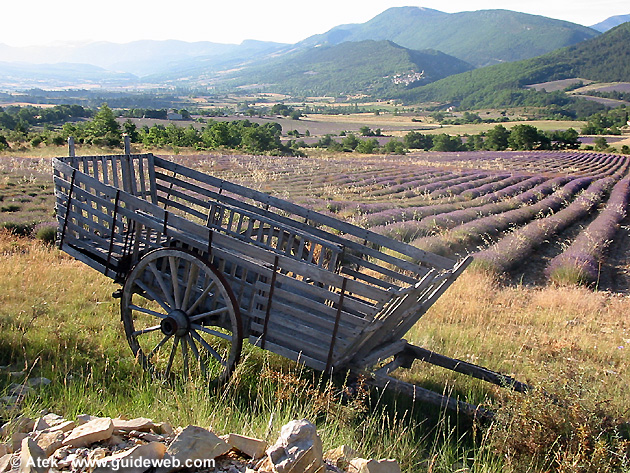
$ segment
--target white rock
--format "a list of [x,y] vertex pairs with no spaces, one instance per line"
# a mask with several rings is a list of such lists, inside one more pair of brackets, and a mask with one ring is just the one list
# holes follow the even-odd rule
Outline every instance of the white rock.
[[348,473],[401,473],[400,467],[397,461],[392,459],[374,460],[368,460],[360,458],[351,459],[348,469]]
[[35,420],[25,416],[21,415],[4,424],[0,429],[0,436],[4,437],[10,435],[14,433],[27,433],[32,431],[35,424]]
[[174,462],[174,460],[180,462],[181,466],[177,469],[175,466],[158,468],[155,473],[169,473],[183,468],[186,460],[201,460],[205,459],[210,460],[224,454],[230,450],[230,446],[212,432],[197,426],[188,426],[177,435],[166,451],[165,459]]
[[32,438],[25,438],[21,445],[19,473],[45,473],[49,470],[46,465],[47,457],[45,453]]
[[357,457],[357,452],[351,448],[345,445],[343,445],[334,449],[328,450],[324,455],[324,459],[330,462],[338,468],[343,470],[347,469],[349,464],[351,460]]
[[28,384],[30,387],[37,388],[43,386],[49,385],[53,382],[49,379],[44,377],[36,377],[38,378],[33,378],[28,380]]
[[18,396],[19,398],[23,398],[30,394],[35,390],[27,385],[19,384],[12,383],[9,387],[7,391],[9,395],[14,396]]
[[77,416],[77,419],[76,424],[79,426],[87,423],[93,420],[95,420],[99,418],[99,417],[92,416],[87,414],[81,414]]
[[11,436],[11,440],[12,450],[14,453],[20,451],[21,445],[23,441],[28,435],[27,433],[17,432]]
[[97,418],[72,430],[69,436],[65,438],[63,445],[69,445],[75,447],[84,447],[93,443],[109,439],[113,435],[114,427],[112,420],[109,418]]
[[317,433],[316,427],[306,419],[292,421],[282,427],[280,435],[276,443],[267,450],[267,458],[273,466],[273,471],[277,473],[287,473],[292,472],[313,473],[318,471],[323,468],[324,464],[323,460],[322,443]]
[[262,458],[268,446],[267,442],[262,440],[237,434],[231,433],[227,436],[226,442],[232,447],[235,448],[255,460]]
[[74,429],[75,429],[76,425],[74,421],[66,421],[51,427],[46,431],[51,432],[68,432]]
[[33,430],[36,431],[42,431],[66,421],[61,415],[50,413],[38,418],[35,422]]
[[133,449],[118,453],[103,459],[103,463],[94,470],[93,473],[108,473],[113,472],[136,473],[142,473],[155,465],[155,461],[163,459],[166,451],[166,445],[158,442],[153,442],[145,445],[134,447]]
[[0,473],[4,473],[10,470],[13,466],[13,461],[14,455],[9,453],[5,454],[0,457]]
[[152,429],[156,434],[167,435],[171,436],[174,432],[174,430],[170,423],[166,422],[158,422],[160,423],[155,423],[153,428]]
[[35,439],[37,444],[45,453],[46,457],[50,457],[55,451],[62,447],[64,438],[65,437],[64,433],[60,431],[54,432],[43,432],[39,433]]
[[118,418],[116,419],[112,419],[114,425],[114,429],[117,434],[124,433],[135,431],[148,431],[154,428],[154,424],[151,419],[143,418],[138,418],[130,420],[122,419]]

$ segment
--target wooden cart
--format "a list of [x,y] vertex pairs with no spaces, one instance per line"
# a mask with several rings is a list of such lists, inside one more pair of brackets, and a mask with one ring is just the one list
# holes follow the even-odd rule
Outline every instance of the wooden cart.
[[260,192],[222,180],[150,154],[113,156],[67,157],[53,159],[60,249],[120,283],[121,316],[131,349],[145,369],[165,377],[203,375],[221,382],[227,381],[239,360],[243,340],[326,373],[346,371],[368,375],[373,384],[412,394],[416,398],[473,414],[477,407],[390,377],[390,371],[419,359],[522,391],[527,387],[501,374],[411,345],[402,338],[470,263],[471,258],[456,262]]

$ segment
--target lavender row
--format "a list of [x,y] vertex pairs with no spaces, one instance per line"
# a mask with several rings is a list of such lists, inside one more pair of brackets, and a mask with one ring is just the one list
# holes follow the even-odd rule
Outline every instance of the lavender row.
[[[540,177],[527,179],[526,184],[509,186],[510,192],[505,192],[508,188],[493,194],[465,202],[398,209],[391,209],[374,214],[364,220],[364,223],[376,232],[405,241],[409,241],[423,235],[427,235],[442,226],[454,226],[479,217],[482,214],[499,213],[529,203],[535,202],[542,196],[547,195],[554,191],[557,186],[566,183],[570,178],[563,177],[548,181]],[[543,183],[531,189],[532,183],[540,182],[541,178]]]
[[630,197],[630,177],[626,177],[617,183],[614,187],[605,208],[600,214],[584,231],[580,233],[571,245],[563,253],[552,259],[546,269],[546,273],[550,280],[557,283],[590,284],[595,283],[599,276],[600,264],[606,250],[617,232],[621,221],[625,218]]
[[504,181],[511,176],[508,174],[499,174],[482,177],[481,173],[477,179],[471,179],[466,182],[452,185],[437,189],[429,193],[429,197],[433,198],[437,198],[457,195],[461,194],[465,191],[489,185],[495,184],[500,181]]
[[[551,195],[535,203],[531,201],[527,202],[528,205],[496,215],[484,217],[453,228],[449,231],[435,236],[419,238],[412,242],[413,245],[428,251],[444,255],[453,256],[457,253],[466,251],[503,232],[526,223],[536,218],[542,218],[565,207],[577,192],[581,191],[592,182],[591,178],[581,178],[570,180],[565,177],[558,177],[546,183],[554,188],[563,184],[564,186]],[[564,184],[568,180],[571,182]]]
[[[421,239],[442,230],[449,229],[463,225],[474,220],[473,227],[481,225],[484,229],[482,222],[486,222],[499,228],[503,216],[508,219],[512,216],[509,212],[518,210],[525,205],[530,206],[525,211],[517,212],[522,217],[529,214],[530,219],[542,210],[561,207],[563,202],[579,189],[580,183],[576,182],[574,186],[575,190],[572,192],[570,188],[556,195],[554,199],[546,200],[542,206],[531,207],[539,200],[555,191],[559,185],[566,183],[569,179],[564,177],[560,177],[546,182],[528,191],[509,199],[491,203],[482,206],[458,210],[436,216],[426,217],[418,222],[402,222],[401,224],[388,226],[381,233],[397,238],[405,237],[406,241],[417,240],[413,243],[417,246],[428,243]],[[496,214],[502,215],[495,219]]]
[[541,219],[536,220],[520,228],[504,238],[490,248],[474,254],[478,264],[498,272],[504,272],[523,262],[531,253],[534,249],[542,244],[550,237],[560,232],[580,219],[586,217],[602,200],[605,194],[615,182],[614,178],[608,177],[594,182],[567,207],[556,213]]

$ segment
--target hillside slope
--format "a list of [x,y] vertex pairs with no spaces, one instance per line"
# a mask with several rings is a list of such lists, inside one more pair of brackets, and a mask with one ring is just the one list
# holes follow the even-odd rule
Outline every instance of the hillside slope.
[[610,82],[616,81],[625,82],[630,81],[630,23],[625,23],[591,40],[535,58],[507,64],[496,65],[467,72],[449,77],[428,85],[401,93],[400,97],[412,102],[427,102],[432,101],[453,103],[465,108],[492,106],[515,106],[523,94],[535,94],[535,91],[522,91],[523,86],[544,82],[578,77],[595,81]]
[[504,10],[484,10],[451,14],[425,8],[411,7],[395,7],[387,10],[365,23],[338,26],[323,34],[313,36],[298,44],[302,46],[311,46],[319,44],[338,44],[345,41],[380,40],[389,40],[411,49],[435,49],[459,58],[477,67],[534,57],[597,36],[598,32],[589,28],[564,21],[533,15]]
[[399,90],[409,83],[419,84],[426,83],[471,69],[472,66],[458,59],[434,50],[416,51],[410,50],[388,41],[363,41],[361,42],[347,42],[333,46],[324,46],[311,48],[304,51],[297,51],[260,66],[247,68],[231,74],[229,85],[234,86],[245,86],[264,85],[265,90],[297,94],[381,94],[388,91]]

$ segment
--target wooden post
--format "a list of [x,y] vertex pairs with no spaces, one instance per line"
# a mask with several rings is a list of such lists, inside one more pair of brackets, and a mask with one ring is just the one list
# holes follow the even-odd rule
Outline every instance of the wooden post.
[[130,155],[131,153],[131,144],[129,135],[125,133],[124,135],[123,133],[124,145],[124,154],[126,155]]
[[68,156],[71,157],[75,157],[75,144],[74,137],[70,136],[68,138]]

